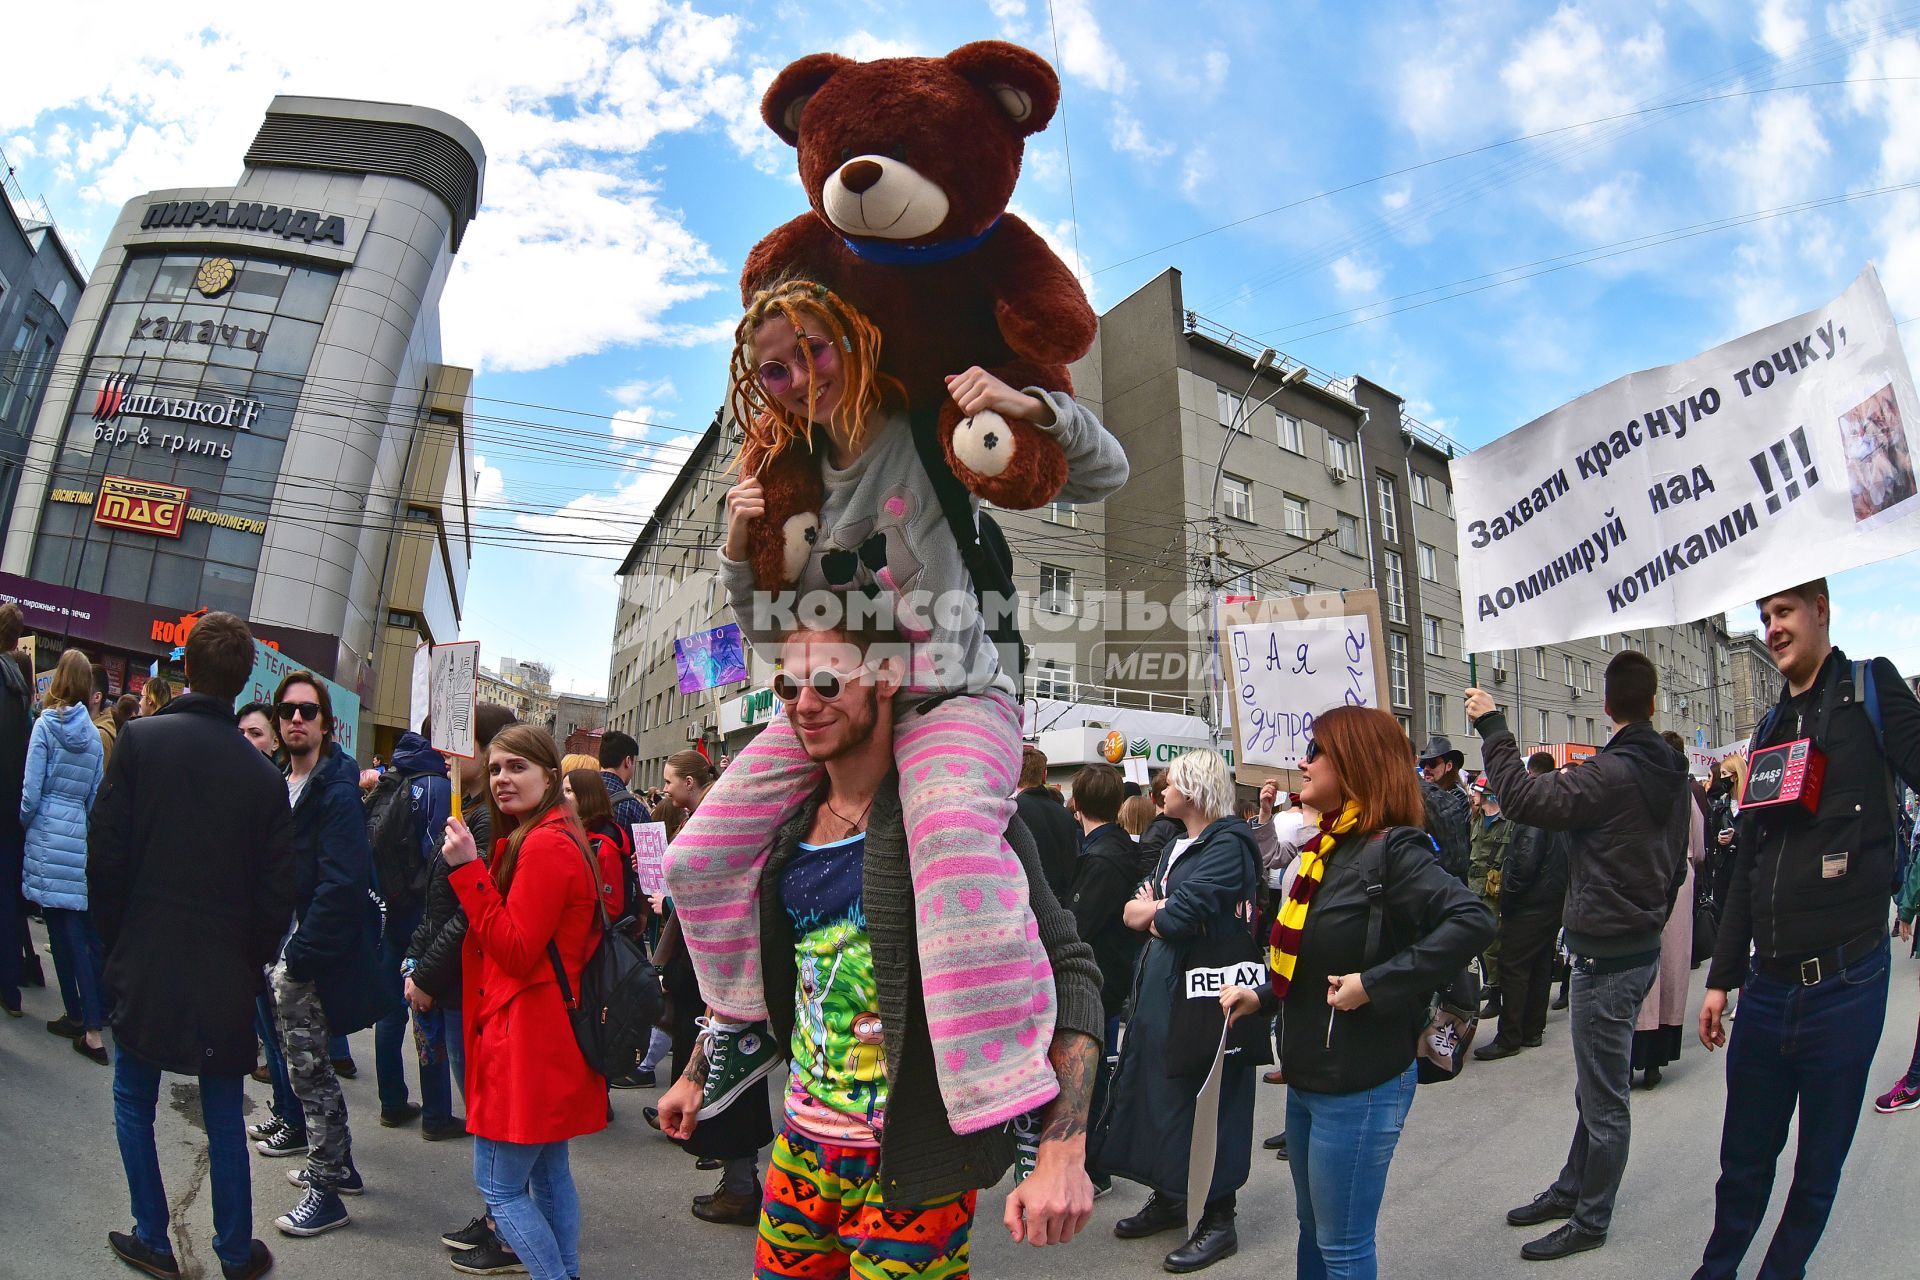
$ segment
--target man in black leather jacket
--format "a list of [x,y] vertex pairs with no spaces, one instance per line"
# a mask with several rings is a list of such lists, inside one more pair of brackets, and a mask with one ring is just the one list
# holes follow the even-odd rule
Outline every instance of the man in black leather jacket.
[[1824,579],[1765,597],[1758,602],[1767,643],[1785,680],[1780,697],[1755,732],[1755,748],[1809,738],[1827,759],[1824,785],[1813,813],[1796,804],[1755,805],[1752,789],[1765,765],[1756,766],[1740,816],[1729,889],[1700,1017],[1700,1037],[1710,1050],[1729,1041],[1721,1022],[1729,990],[1744,988],[1727,1063],[1728,1093],[1714,1225],[1694,1280],[1731,1280],[1761,1223],[1790,1125],[1797,1109],[1800,1136],[1791,1189],[1759,1276],[1801,1276],[1823,1232],[1859,1116],[1884,1019],[1888,985],[1888,901],[1895,869],[1895,778],[1920,787],[1920,704],[1890,662],[1876,658],[1860,669],[1830,642],[1830,603]]
[[1605,706],[1616,732],[1599,753],[1578,767],[1561,773],[1529,774],[1503,717],[1485,691],[1468,690],[1467,715],[1483,739],[1487,773],[1510,818],[1567,836],[1569,890],[1564,915],[1566,944],[1573,957],[1571,1028],[1574,1047],[1578,1120],[1567,1161],[1551,1188],[1507,1215],[1510,1225],[1531,1226],[1566,1217],[1567,1223],[1521,1249],[1528,1260],[1553,1259],[1604,1245],[1629,1150],[1631,1049],[1635,1016],[1658,971],[1661,933],[1684,875],[1691,799],[1685,758],[1658,736],[1650,724],[1657,688],[1657,671],[1644,653],[1628,649],[1611,660],[1605,674]]

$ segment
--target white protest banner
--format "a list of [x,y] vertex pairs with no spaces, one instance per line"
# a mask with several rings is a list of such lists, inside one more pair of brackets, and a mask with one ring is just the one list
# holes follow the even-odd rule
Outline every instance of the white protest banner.
[[1208,1073],[1196,1097],[1190,1142],[1187,1207],[1189,1231],[1196,1231],[1211,1189],[1217,1158],[1218,1129],[1224,1061],[1232,1023],[1223,1023],[1221,1037]]
[[413,656],[409,690],[409,714],[408,729],[416,731],[430,715],[431,703],[431,646],[422,641],[417,645]]
[[447,754],[471,760],[476,754],[474,715],[477,698],[478,642],[455,642],[433,646],[430,659],[429,688],[430,738],[432,747]]
[[1912,417],[1920,410],[1902,347],[1876,273],[1870,265],[1837,301],[1677,364],[1622,377],[1453,462],[1466,649],[1485,652],[1695,620],[1751,602],[1768,592],[1920,548],[1920,484],[1916,484]]
[[1386,661],[1377,654],[1378,641],[1387,634],[1381,626],[1377,592],[1358,591],[1236,603],[1222,607],[1220,637],[1223,677],[1230,685],[1227,700],[1233,711],[1237,781],[1254,785],[1296,769],[1312,738],[1313,718],[1331,708],[1346,705],[1378,707],[1387,704]]
[[635,849],[635,866],[638,882],[642,892],[650,895],[663,894],[665,885],[663,867],[668,842],[664,822],[650,822],[631,825]]

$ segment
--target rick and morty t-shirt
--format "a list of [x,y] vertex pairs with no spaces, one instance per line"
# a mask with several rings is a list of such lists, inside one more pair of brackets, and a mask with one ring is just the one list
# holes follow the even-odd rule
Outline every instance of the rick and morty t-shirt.
[[819,845],[802,844],[780,875],[781,902],[793,926],[797,967],[796,1016],[790,1049],[791,1069],[786,1105],[788,1123],[816,1141],[849,1146],[876,1146],[884,1120],[887,1085],[875,975],[862,897],[865,836],[859,834],[843,841]]

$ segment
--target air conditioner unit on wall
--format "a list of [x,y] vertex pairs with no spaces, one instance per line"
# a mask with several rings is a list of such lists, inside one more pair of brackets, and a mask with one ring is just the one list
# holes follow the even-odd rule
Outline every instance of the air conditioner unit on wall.
[[686,734],[687,740],[691,742],[696,742],[700,740],[702,736],[702,726],[697,722],[688,724]]
[[1496,668],[1494,671],[1494,680],[1496,684],[1505,683],[1507,679],[1507,672],[1503,669]]
[[1336,485],[1342,484],[1351,479],[1351,475],[1341,466],[1329,466],[1327,470],[1330,481]]

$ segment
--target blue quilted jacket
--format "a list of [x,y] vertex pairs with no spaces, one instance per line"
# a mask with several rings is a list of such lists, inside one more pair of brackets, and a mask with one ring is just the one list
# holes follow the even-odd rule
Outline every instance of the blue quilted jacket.
[[103,776],[103,754],[99,734],[84,705],[77,704],[43,712],[34,723],[30,739],[19,815],[25,832],[24,895],[44,907],[84,911],[88,908],[86,873],[88,815]]

